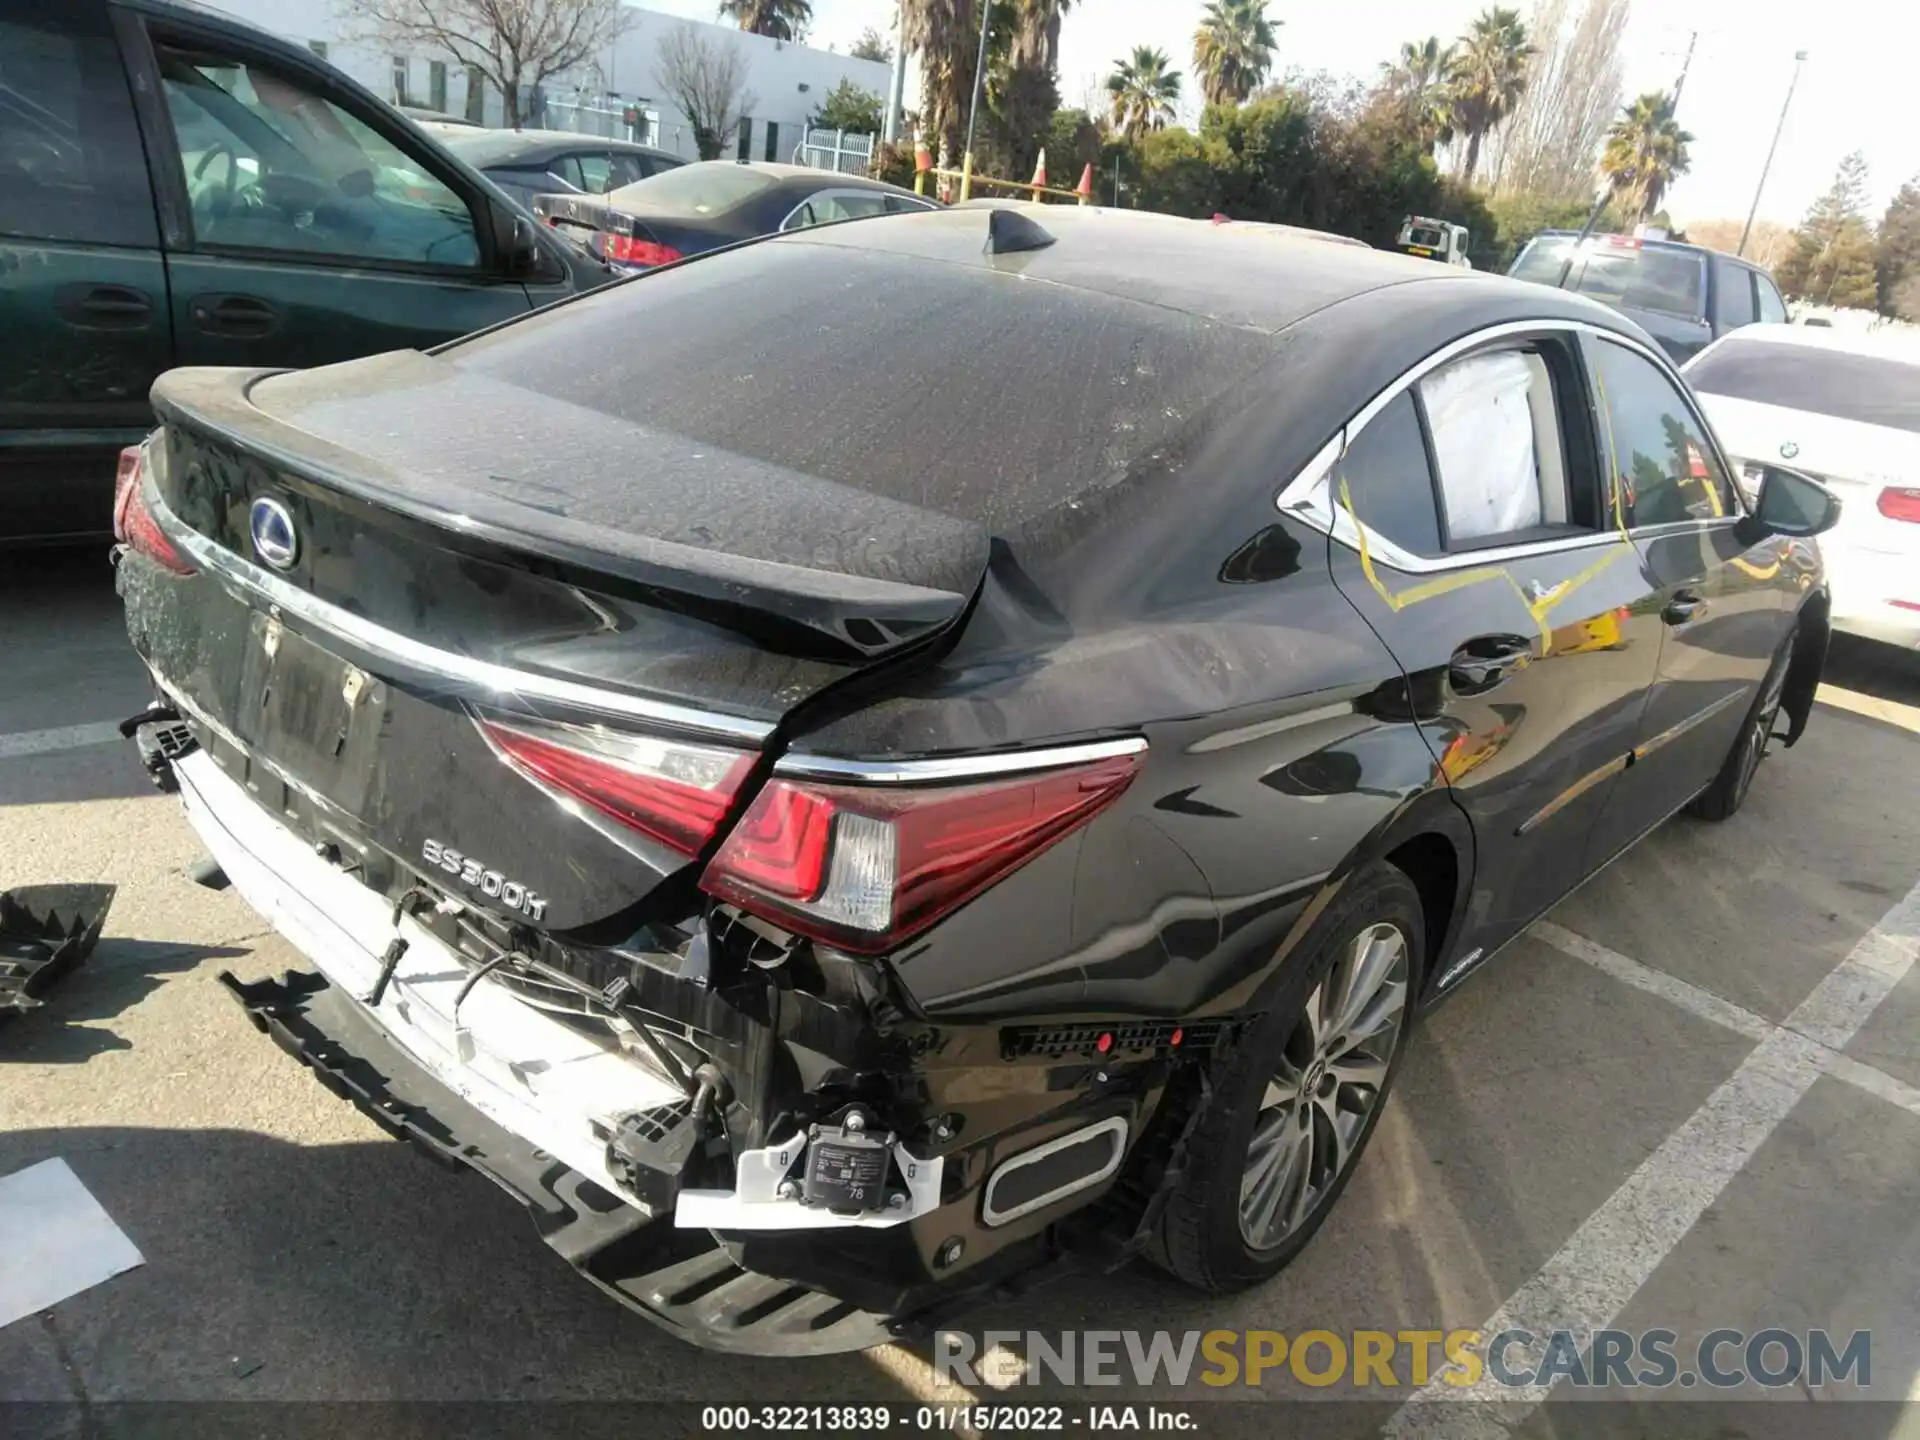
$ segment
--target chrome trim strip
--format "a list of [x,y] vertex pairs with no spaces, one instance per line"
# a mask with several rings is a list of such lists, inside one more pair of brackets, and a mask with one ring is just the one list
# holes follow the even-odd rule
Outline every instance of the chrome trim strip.
[[322,600],[262,570],[178,522],[149,483],[147,502],[165,532],[200,568],[219,579],[228,589],[248,592],[282,611],[352,643],[372,655],[461,687],[497,697],[543,700],[598,714],[663,725],[679,730],[760,746],[774,733],[772,724],[699,710],[528,672],[439,649],[386,628]]
[[[1050,1141],[1018,1155],[998,1168],[988,1180],[982,1199],[982,1222],[990,1228],[1000,1226],[1101,1182],[1117,1171],[1125,1155],[1128,1124],[1124,1117],[1113,1116]],[[1088,1141],[1104,1133],[1117,1133],[1111,1159],[1097,1172],[1079,1177],[1061,1186],[1005,1210],[996,1209],[993,1200],[995,1189],[1008,1175],[1030,1166],[1057,1152]]]
[[774,774],[873,785],[923,784],[1032,772],[1145,752],[1149,747],[1144,736],[1015,752],[975,754],[914,760],[872,761],[792,753],[780,757],[774,768]]
[[1733,691],[1663,731],[1636,745],[1631,753],[1632,759],[1637,762],[1652,754],[1738,701],[1749,698],[1747,692]]
[[1630,765],[1633,756],[1629,753],[1616,756],[1582,776],[1552,799],[1533,815],[1521,823],[1514,832],[1516,836],[1524,836],[1601,782],[1625,771]]
[[[1359,534],[1350,516],[1333,502],[1332,474],[1349,441],[1394,400],[1429,373],[1468,352],[1504,338],[1552,332],[1589,336],[1621,346],[1654,362],[1687,398],[1686,385],[1663,354],[1629,337],[1586,322],[1555,319],[1501,322],[1457,339],[1411,366],[1356,413],[1322,450],[1316,453],[1280,490],[1275,507],[1297,517],[1350,549],[1359,550]],[[1622,541],[1619,530],[1606,529],[1518,544],[1461,551],[1437,557],[1412,555],[1375,531],[1367,532],[1367,550],[1372,557],[1403,573],[1439,573]],[[1687,532],[1730,523],[1738,515],[1633,529],[1630,534]],[[1690,410],[1730,477],[1734,474],[1712,431],[1689,398]]]

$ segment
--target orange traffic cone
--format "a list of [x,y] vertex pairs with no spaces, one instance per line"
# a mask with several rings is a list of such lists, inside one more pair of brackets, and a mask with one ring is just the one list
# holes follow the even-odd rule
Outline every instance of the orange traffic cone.
[[923,131],[916,131],[914,142],[915,174],[926,172],[933,168],[933,157]]
[[1082,204],[1090,203],[1093,195],[1093,165],[1089,162],[1084,168],[1082,176],[1075,192],[1081,199]]
[[1047,185],[1047,179],[1046,158],[1044,148],[1039,151],[1035,170],[1031,185],[1037,192]]

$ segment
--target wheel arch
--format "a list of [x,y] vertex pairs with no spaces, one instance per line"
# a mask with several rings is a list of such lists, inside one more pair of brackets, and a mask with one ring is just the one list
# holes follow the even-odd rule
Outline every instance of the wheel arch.
[[1782,739],[1783,746],[1790,748],[1803,734],[1809,719],[1831,640],[1830,592],[1824,585],[1809,594],[1797,612],[1797,629],[1792,658],[1782,698],[1782,708],[1789,720],[1788,732]]

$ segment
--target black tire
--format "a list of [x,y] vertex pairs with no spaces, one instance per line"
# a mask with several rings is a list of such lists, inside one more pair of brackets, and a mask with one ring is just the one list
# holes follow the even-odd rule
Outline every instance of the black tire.
[[[1217,1063],[1209,1109],[1191,1140],[1184,1177],[1163,1212],[1152,1258],[1180,1279],[1207,1291],[1224,1291],[1263,1282],[1281,1271],[1308,1243],[1345,1188],[1383,1110],[1410,1036],[1422,971],[1424,932],[1420,896],[1406,874],[1391,865],[1376,861],[1359,869],[1282,969],[1267,981],[1250,1007],[1263,1013],[1251,1030]],[[1313,1035],[1304,1012],[1320,986],[1373,926],[1395,926],[1405,943],[1405,1002],[1386,1058],[1384,1076],[1378,1086],[1355,1089],[1335,1083],[1335,1106],[1377,1090],[1357,1132],[1346,1145],[1344,1163],[1310,1201],[1311,1207],[1276,1243],[1257,1247],[1243,1231],[1242,1205],[1256,1123],[1281,1124],[1278,1109],[1262,1112],[1269,1085],[1299,1049],[1301,1035]],[[1302,1131],[1323,1125],[1309,1100],[1289,1101],[1307,1112]],[[1302,1095],[1315,1073],[1310,1067],[1302,1076]],[[1311,1172],[1315,1157],[1309,1146],[1304,1163]]]
[[1688,804],[1688,813],[1699,819],[1715,822],[1725,821],[1741,808],[1774,732],[1797,638],[1797,621],[1787,634],[1763,678],[1739,732],[1714,781]]

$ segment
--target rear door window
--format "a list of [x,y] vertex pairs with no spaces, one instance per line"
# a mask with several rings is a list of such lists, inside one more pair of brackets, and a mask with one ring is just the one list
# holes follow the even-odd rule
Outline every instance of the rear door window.
[[1348,509],[1363,529],[1384,537],[1404,550],[1420,556],[1437,556],[1442,548],[1438,510],[1422,423],[1412,392],[1402,392],[1348,442],[1336,475],[1336,501]]
[[1448,541],[1456,547],[1568,523],[1570,507],[1567,474],[1550,373],[1543,355],[1531,350],[1499,349],[1468,355],[1421,378],[1416,388],[1427,420]]
[[102,5],[71,0],[11,0],[0,12],[0,236],[157,250],[158,240],[150,182],[119,50]]
[[1636,527],[1730,518],[1740,514],[1731,481],[1719,463],[1705,430],[1678,387],[1652,361],[1625,346],[1604,340],[1595,346],[1594,366],[1603,420],[1602,447],[1625,522]]

